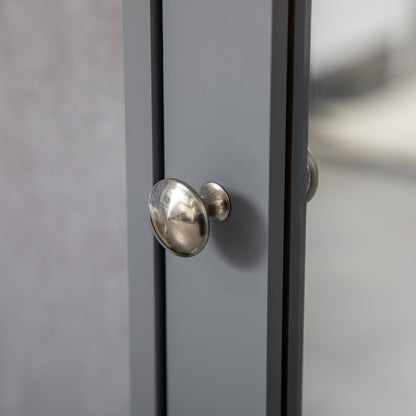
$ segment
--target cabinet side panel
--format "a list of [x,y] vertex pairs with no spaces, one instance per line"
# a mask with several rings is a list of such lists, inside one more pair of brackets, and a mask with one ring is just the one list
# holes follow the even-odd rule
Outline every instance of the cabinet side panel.
[[308,114],[309,106],[309,69],[310,47],[311,0],[297,0],[290,3],[289,38],[288,87],[291,91],[288,99],[287,169],[286,171],[287,197],[286,201],[285,272],[284,308],[283,387],[283,416],[302,416],[303,338],[304,310],[305,264],[306,195],[307,179]]

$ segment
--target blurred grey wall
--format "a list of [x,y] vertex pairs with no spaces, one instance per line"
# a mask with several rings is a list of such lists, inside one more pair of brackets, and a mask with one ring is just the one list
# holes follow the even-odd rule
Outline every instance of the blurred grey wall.
[[9,416],[116,416],[128,415],[128,336],[123,88],[121,0],[3,0],[0,4],[0,111],[1,127],[0,152],[0,415]]

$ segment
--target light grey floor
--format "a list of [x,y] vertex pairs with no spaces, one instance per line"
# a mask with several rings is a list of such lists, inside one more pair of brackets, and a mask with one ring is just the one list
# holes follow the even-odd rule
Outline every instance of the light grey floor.
[[121,0],[3,0],[0,5],[0,214],[0,416],[128,416],[128,354],[124,131]]
[[308,222],[305,324],[304,404],[304,416],[394,416],[415,415],[416,407],[415,391],[416,383],[416,307],[415,298],[416,286],[415,273],[416,265],[415,246],[416,225],[414,218],[416,207],[416,179],[368,171],[353,167],[335,167],[320,161],[321,179],[319,192],[309,206]]

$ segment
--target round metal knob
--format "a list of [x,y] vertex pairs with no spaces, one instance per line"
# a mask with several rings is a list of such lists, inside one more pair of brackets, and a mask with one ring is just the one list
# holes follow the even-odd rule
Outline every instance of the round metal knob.
[[201,252],[207,243],[209,237],[210,227],[209,218],[216,222],[221,222],[227,219],[231,210],[230,198],[222,186],[213,182],[207,182],[202,185],[199,194],[189,185],[177,179],[163,179],[154,185],[150,194],[148,203],[151,223],[157,240],[167,249],[175,255],[183,257],[191,257]]

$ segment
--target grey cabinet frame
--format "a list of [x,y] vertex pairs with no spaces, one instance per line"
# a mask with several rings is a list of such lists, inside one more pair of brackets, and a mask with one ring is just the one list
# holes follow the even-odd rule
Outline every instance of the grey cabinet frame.
[[[284,230],[274,226],[274,217],[270,216],[269,235],[269,252],[284,243],[283,282],[272,275],[282,265],[271,256],[269,263],[267,342],[267,415],[301,415],[304,279],[308,110],[310,23],[310,0],[273,0],[271,80],[270,173],[270,184],[284,180],[285,196],[270,192],[270,212],[284,199]],[[127,188],[128,204],[129,281],[131,350],[131,390],[132,416],[166,416],[166,332],[165,307],[165,254],[158,244],[143,236],[148,234],[147,194],[153,183],[164,176],[163,109],[163,28],[161,0],[124,0],[125,75]],[[285,152],[284,179],[280,174],[282,168],[273,162],[281,151]],[[282,93],[285,97],[286,107],[281,109]],[[286,128],[282,135],[282,124]]]
[[285,254],[284,277],[284,300],[282,372],[282,407],[281,414],[286,416],[293,415],[300,416],[302,412],[303,331],[304,311],[305,249],[306,214],[305,184],[306,176],[308,137],[309,96],[310,31],[311,27],[311,0],[293,0],[289,2],[288,68],[286,153],[286,185],[285,208]]

